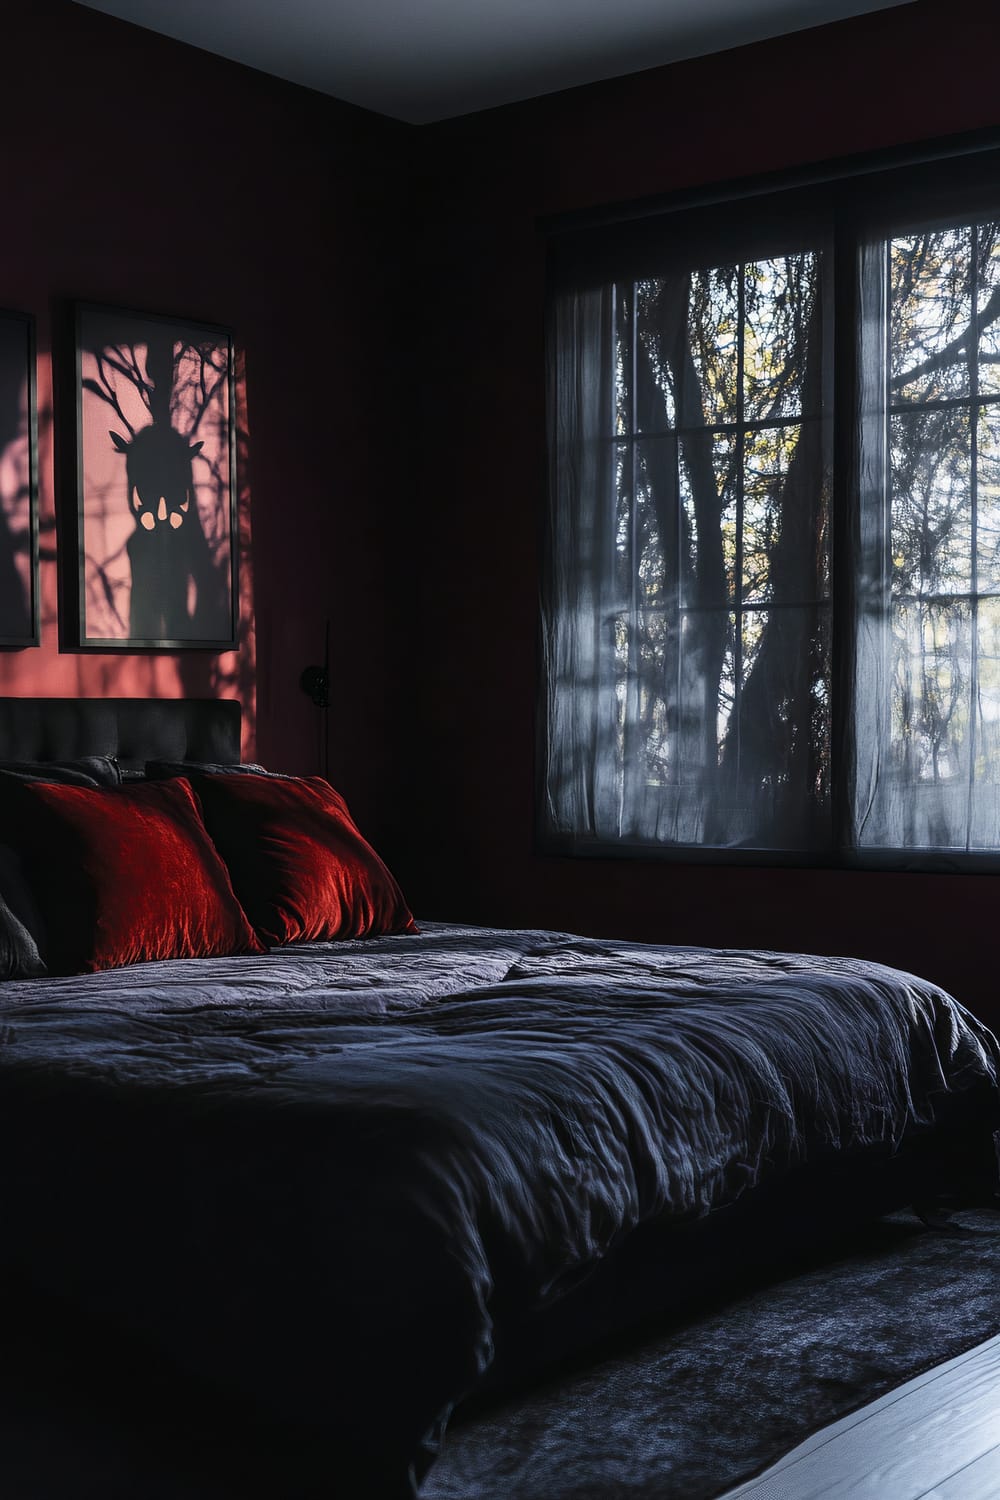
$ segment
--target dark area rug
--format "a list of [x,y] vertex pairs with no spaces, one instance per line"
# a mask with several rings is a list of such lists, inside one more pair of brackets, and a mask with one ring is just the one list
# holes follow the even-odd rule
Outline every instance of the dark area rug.
[[[730,1278],[726,1295],[684,1309],[683,1318],[651,1324],[558,1369],[530,1389],[470,1412],[451,1426],[442,1456],[425,1481],[420,1500],[707,1500],[763,1469],[819,1428],[1000,1332],[1000,1212],[976,1209],[954,1215],[954,1234],[926,1228],[912,1215],[897,1214],[856,1230],[809,1257],[769,1258],[767,1271],[743,1271],[740,1285]],[[0,1495],[3,1500],[305,1500],[357,1500],[337,1479],[335,1459],[324,1442],[311,1451],[299,1441],[254,1428],[155,1365],[141,1345],[133,1350],[91,1322],[75,1327],[66,1308],[28,1299],[24,1289],[9,1281],[0,1344]],[[209,1428],[192,1413],[215,1412]]]
[[1000,1332],[1000,1213],[987,1209],[955,1214],[948,1231],[929,1229],[909,1214],[893,1215],[853,1234],[819,1257],[782,1266],[783,1280],[753,1287],[709,1309],[702,1308],[684,1325],[661,1326],[561,1372],[529,1391],[452,1424],[443,1452],[421,1491],[422,1500],[707,1500],[760,1472],[813,1432]]

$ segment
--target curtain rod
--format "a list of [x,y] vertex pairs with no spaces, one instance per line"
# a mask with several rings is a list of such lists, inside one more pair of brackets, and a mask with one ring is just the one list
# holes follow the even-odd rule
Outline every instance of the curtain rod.
[[642,219],[664,217],[683,210],[712,206],[797,189],[814,187],[840,180],[1000,150],[1000,128],[989,128],[867,152],[857,153],[810,164],[739,178],[727,179],[605,206],[537,217],[537,231],[547,235],[601,228]]

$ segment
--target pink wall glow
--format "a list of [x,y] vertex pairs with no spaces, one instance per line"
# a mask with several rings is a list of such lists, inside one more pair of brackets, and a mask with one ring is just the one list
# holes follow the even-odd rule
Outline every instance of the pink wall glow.
[[[326,619],[353,620],[366,605],[372,579],[380,574],[366,509],[378,506],[379,477],[367,474],[368,371],[357,352],[364,327],[378,331],[382,303],[371,291],[378,274],[378,214],[368,211],[370,183],[390,180],[394,128],[373,116],[62,0],[30,0],[5,12],[4,37],[10,67],[0,97],[0,137],[5,141],[4,232],[0,240],[0,304],[37,318],[42,637],[39,648],[0,651],[0,693],[11,695],[237,695],[245,709],[245,749],[280,769],[313,773],[319,768],[316,711],[298,687],[299,674],[321,649]],[[75,566],[73,518],[72,306],[79,301],[217,324],[233,330],[238,360],[240,628],[237,652],[81,653],[60,640],[57,579],[60,567]],[[361,711],[374,745],[345,734],[337,745],[337,773],[360,810],[371,804],[384,728],[383,700],[367,686],[366,662],[379,660],[384,636],[378,623],[366,640],[364,664],[346,628],[333,632],[334,715]]]

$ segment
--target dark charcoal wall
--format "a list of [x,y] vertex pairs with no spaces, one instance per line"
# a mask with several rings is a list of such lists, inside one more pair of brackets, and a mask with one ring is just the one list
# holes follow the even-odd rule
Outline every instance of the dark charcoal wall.
[[[321,654],[325,619],[330,615],[335,688],[331,764],[364,813],[388,736],[384,704],[381,520],[393,460],[371,463],[372,391],[383,370],[392,260],[382,240],[383,207],[392,201],[402,127],[61,0],[25,0],[4,14],[5,74],[0,95],[3,225],[0,241],[0,304],[30,311],[39,319],[43,634],[41,649],[0,653],[0,692],[14,694],[237,694],[245,704],[250,747],[277,768],[318,770],[315,711],[297,687],[300,669]],[[68,308],[76,298],[211,321],[232,327],[245,367],[250,444],[243,465],[243,521],[248,550],[243,578],[243,630],[238,653],[95,656],[59,650],[56,615],[56,551],[72,566],[74,538],[53,532],[55,494],[65,495],[68,425],[52,420],[53,361],[58,389],[71,377],[71,353],[63,338]]]
[[420,415],[426,455],[419,504],[405,494],[397,534],[413,590],[413,622],[403,641],[401,684],[412,684],[395,747],[411,788],[397,863],[417,911],[493,921],[550,923],[588,932],[869,955],[929,974],[995,1020],[1000,1018],[993,980],[997,878],[692,868],[649,862],[559,860],[538,856],[533,847],[538,536],[546,489],[542,350],[543,248],[535,217],[999,123],[1000,97],[986,82],[983,64],[1000,50],[1000,15],[991,2],[922,0],[867,17],[429,128],[420,135],[426,227],[420,298]]

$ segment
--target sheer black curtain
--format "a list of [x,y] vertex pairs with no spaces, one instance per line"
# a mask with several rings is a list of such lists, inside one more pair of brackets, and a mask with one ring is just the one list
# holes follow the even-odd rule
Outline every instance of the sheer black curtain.
[[996,154],[975,151],[932,164],[837,175],[828,183],[552,237],[548,340],[551,495],[543,629],[543,834],[554,847],[599,852],[711,850],[813,858],[1000,851],[1000,193]]
[[860,586],[856,624],[856,683],[854,841],[859,848],[1000,850],[1000,222],[1000,201],[938,220],[913,223],[901,214],[893,228],[864,238],[859,248],[861,405],[859,416]]
[[831,368],[828,353],[832,265],[829,228],[813,204],[800,202],[793,222],[771,202],[736,226],[718,211],[696,215],[680,233],[632,229],[614,249],[603,237],[589,247],[576,242],[556,258],[549,326],[551,495],[549,588],[543,613],[547,727],[545,793],[549,829],[578,842],[810,849],[830,842],[830,525]]

